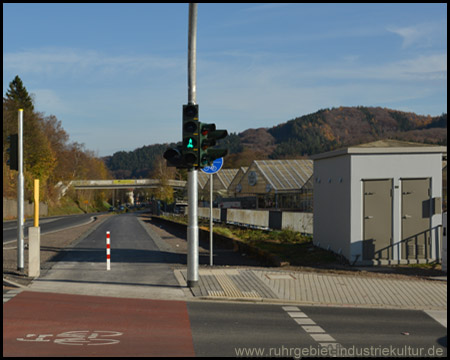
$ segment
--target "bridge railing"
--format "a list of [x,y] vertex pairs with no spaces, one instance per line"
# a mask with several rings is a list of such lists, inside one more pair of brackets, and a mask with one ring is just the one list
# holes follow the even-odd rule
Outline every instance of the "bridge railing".
[[[75,180],[71,182],[72,186],[76,189],[102,189],[125,188],[156,188],[161,186],[159,179],[117,179],[113,180]],[[175,188],[184,188],[186,185],[186,181],[178,180],[168,180],[166,184]]]

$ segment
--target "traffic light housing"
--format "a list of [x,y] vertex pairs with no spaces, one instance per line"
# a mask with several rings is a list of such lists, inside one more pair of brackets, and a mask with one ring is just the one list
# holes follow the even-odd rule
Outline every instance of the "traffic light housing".
[[8,136],[9,145],[9,149],[8,147],[7,151],[9,155],[9,159],[7,160],[7,164],[8,164],[11,170],[17,170],[18,172],[18,134],[12,134]]
[[169,148],[164,152],[163,156],[168,162],[168,166],[173,166],[180,169],[185,168],[189,169],[198,166],[198,128],[199,124],[198,117],[198,105],[194,104],[183,105],[182,144],[175,147]]
[[199,169],[210,165],[216,159],[227,155],[227,149],[218,149],[214,148],[217,140],[224,138],[228,135],[227,130],[216,130],[216,125],[203,123],[199,122],[199,111],[198,104],[183,105],[182,144],[175,147],[170,148],[166,150],[163,156],[168,162],[170,166],[174,166],[177,168],[194,168]]
[[182,155],[184,164],[187,168],[196,167],[197,169],[199,162],[199,123],[198,119],[199,113],[198,104],[188,104],[183,106],[183,119],[182,142]]
[[182,153],[182,146],[178,146],[174,148],[169,148],[164,152],[163,156],[168,162],[168,166],[170,167],[174,167],[181,168],[185,167],[184,164]]
[[227,149],[219,149],[213,148],[216,144],[217,140],[224,138],[228,135],[227,130],[216,130],[216,126],[214,123],[210,124],[203,123],[199,123],[200,132],[199,137],[199,169],[210,165],[215,159],[223,157],[228,153]]

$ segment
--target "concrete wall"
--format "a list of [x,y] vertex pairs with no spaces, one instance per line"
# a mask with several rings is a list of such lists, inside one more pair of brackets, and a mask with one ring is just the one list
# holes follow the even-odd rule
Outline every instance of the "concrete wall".
[[311,213],[286,212],[282,212],[282,229],[287,229],[289,228],[295,231],[308,234],[313,234],[313,214]]
[[[266,229],[291,229],[302,233],[309,234],[313,234],[313,214],[309,213],[289,212],[283,212],[263,210],[226,209],[221,209],[213,208],[213,220],[217,222],[222,221],[233,224],[241,224]],[[198,216],[209,219],[209,208],[205,207],[198,207]],[[275,222],[270,220],[275,214],[281,220]],[[269,224],[276,224],[276,226],[269,226]]]
[[[17,200],[13,199],[9,199],[3,198],[3,218],[6,219],[17,218]],[[28,203],[26,200],[24,203],[24,211],[25,217],[30,217],[34,216],[34,203]],[[47,204],[41,202],[39,205],[39,216],[48,216],[48,208]]]
[[[199,217],[208,218],[209,220],[210,209],[209,207],[198,207],[198,213]],[[221,213],[221,209],[217,208],[213,208],[213,221],[219,222],[220,221]]]
[[248,210],[240,209],[227,209],[227,223],[236,224],[245,224],[263,228],[268,228],[269,222],[269,211]]

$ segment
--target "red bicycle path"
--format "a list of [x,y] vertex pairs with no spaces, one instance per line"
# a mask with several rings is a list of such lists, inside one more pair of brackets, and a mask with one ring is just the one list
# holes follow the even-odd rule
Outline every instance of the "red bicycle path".
[[138,356],[165,356],[176,357],[195,356],[187,306],[184,301],[176,301],[118,298],[23,291],[3,305],[3,356]]

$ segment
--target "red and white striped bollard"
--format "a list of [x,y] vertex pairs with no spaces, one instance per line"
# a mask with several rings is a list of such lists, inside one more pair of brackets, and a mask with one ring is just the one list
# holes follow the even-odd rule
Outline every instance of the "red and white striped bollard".
[[107,266],[107,270],[110,270],[110,233],[108,230],[106,233],[106,252]]

